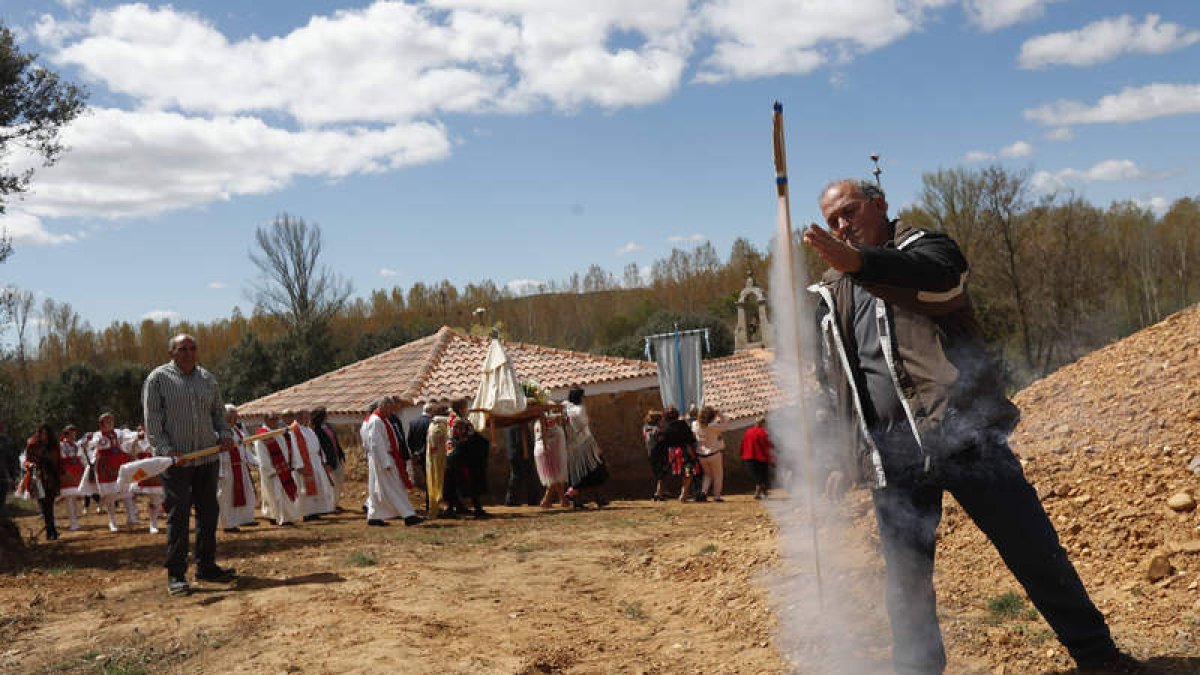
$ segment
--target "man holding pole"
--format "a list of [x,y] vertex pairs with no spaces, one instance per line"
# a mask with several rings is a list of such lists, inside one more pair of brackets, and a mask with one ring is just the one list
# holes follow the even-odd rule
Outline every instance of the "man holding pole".
[[[197,346],[194,337],[179,333],[168,342],[171,361],[155,369],[146,379],[142,396],[147,437],[158,456],[177,456],[204,448],[219,440],[224,453],[234,450],[235,442],[224,416],[225,411],[216,380],[209,372],[197,364]],[[220,567],[216,564],[216,529],[219,511],[217,496],[219,457],[215,454],[183,464],[175,465],[161,474],[168,516],[166,566],[168,573],[168,592],[172,595],[185,595],[191,592],[187,581],[189,517],[194,504],[196,511],[196,580],[226,582],[234,579],[234,570]]]
[[859,482],[871,485],[887,573],[887,606],[893,634],[893,661],[897,673],[940,674],[946,664],[932,581],[937,526],[941,517],[943,493],[950,492],[998,550],[1003,560],[1084,672],[1121,672],[1134,661],[1116,649],[1104,618],[1090,599],[1037,496],[1006,440],[1020,413],[1005,397],[999,372],[989,356],[965,289],[968,265],[956,243],[944,234],[914,229],[888,218],[885,194],[875,182],[847,179],[830,184],[819,199],[827,229],[811,224],[803,238],[831,268],[813,289],[819,297],[827,387],[850,442],[844,468]]

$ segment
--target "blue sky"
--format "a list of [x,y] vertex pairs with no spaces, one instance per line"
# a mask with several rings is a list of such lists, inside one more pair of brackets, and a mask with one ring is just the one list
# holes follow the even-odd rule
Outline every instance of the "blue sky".
[[[0,269],[0,281],[71,305],[95,327],[151,316],[206,321],[251,308],[244,291],[256,274],[247,257],[255,229],[283,211],[323,226],[326,262],[353,282],[356,294],[448,278],[455,283],[562,279],[595,263],[619,276],[630,261],[643,266],[697,240],[710,239],[723,256],[738,236],[765,248],[775,221],[770,122],[772,100],[784,102],[795,224],[816,218],[815,193],[833,177],[870,174],[869,154],[879,152],[893,211],[915,200],[923,171],[995,163],[1031,171],[1037,191],[1073,190],[1099,205],[1130,198],[1160,211],[1175,198],[1198,195],[1193,165],[1200,141],[1200,2],[1084,0],[588,0],[428,0],[408,3],[242,2],[120,3],[5,0],[0,17],[44,63],[90,88],[92,111],[67,131],[70,151],[57,166],[37,172],[32,194],[10,203],[1,220],[17,251]],[[0,161],[19,168],[28,160],[19,151]]]

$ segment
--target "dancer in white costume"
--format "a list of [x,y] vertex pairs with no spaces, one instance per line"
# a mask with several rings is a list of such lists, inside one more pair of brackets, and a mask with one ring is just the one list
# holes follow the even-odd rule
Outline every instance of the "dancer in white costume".
[[[156,535],[159,531],[157,520],[163,512],[164,492],[160,477],[154,476],[141,481],[129,489],[133,495],[146,495],[149,514],[149,532]],[[136,438],[130,445],[131,453],[136,459],[146,459],[155,456],[154,449],[145,437],[144,427],[139,425]]]
[[225,407],[225,418],[234,436],[236,446],[233,450],[221,453],[218,482],[219,526],[226,532],[238,532],[240,526],[255,524],[255,511],[257,507],[257,499],[249,469],[251,465],[257,466],[258,462],[253,451],[242,443],[247,433],[238,421],[238,412],[236,407],[228,403]]
[[85,451],[78,441],[78,429],[72,425],[68,425],[62,432],[59,444],[61,473],[60,494],[65,503],[69,519],[69,530],[76,531],[80,529],[79,518],[83,510],[84,499],[89,492],[83,479],[88,465]]
[[126,525],[135,526],[140,522],[132,491],[120,492],[117,488],[118,471],[121,465],[133,459],[129,452],[136,439],[136,434],[128,429],[115,429],[115,415],[105,412],[99,418],[100,429],[92,435],[88,448],[88,453],[91,463],[89,478],[94,481],[103,506],[109,517],[109,529],[114,532],[118,531],[115,512],[117,498],[123,501],[126,513]]

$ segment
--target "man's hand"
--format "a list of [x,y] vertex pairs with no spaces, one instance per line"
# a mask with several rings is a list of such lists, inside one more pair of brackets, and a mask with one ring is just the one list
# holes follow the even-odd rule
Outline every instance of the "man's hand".
[[854,246],[838,239],[826,230],[815,224],[811,224],[804,232],[803,239],[805,244],[814,248],[824,261],[835,270],[845,273],[856,273],[862,268],[862,256],[858,249]]

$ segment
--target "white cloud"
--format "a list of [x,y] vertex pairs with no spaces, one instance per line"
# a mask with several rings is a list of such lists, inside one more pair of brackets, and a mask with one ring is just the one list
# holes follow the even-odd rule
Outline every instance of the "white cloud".
[[696,78],[700,82],[714,83],[734,79],[808,73],[827,63],[847,61],[855,54],[868,52],[884,47],[918,29],[928,9],[946,4],[943,0],[896,3],[892,0],[810,0],[806,2],[790,2],[786,0],[713,0],[699,10],[703,29],[716,39],[712,54],[705,59]]
[[0,216],[0,232],[6,233],[15,244],[56,245],[78,242],[79,236],[74,234],[56,234],[49,231],[39,217],[20,208],[9,204],[5,213]]
[[1075,135],[1072,129],[1068,127],[1060,127],[1049,130],[1044,136],[1045,139],[1050,141],[1061,142],[1069,141],[1074,139]]
[[[83,216],[112,218],[145,215],[227,199],[237,195],[262,194],[281,189],[300,176],[335,179],[361,173],[375,173],[442,159],[450,152],[444,127],[426,123],[412,123],[376,129],[354,128],[291,131],[272,127],[254,117],[197,118],[171,112],[134,112],[98,107],[65,129],[62,140],[72,149],[55,166],[39,170],[37,182],[21,206],[27,213],[43,218]],[[14,158],[14,167],[29,166],[38,160],[27,154]]]
[[1127,15],[1093,22],[1076,31],[1054,33],[1030,38],[1022,46],[1018,62],[1022,68],[1034,69],[1057,65],[1088,66],[1111,60],[1125,53],[1160,54],[1186,47],[1200,41],[1200,32],[1172,23],[1161,23],[1159,15],[1149,14],[1139,26],[1133,17]]
[[[283,112],[305,124],[357,121],[401,121],[443,113],[528,109],[546,102],[565,110],[589,103],[607,107],[644,104],[662,99],[677,89],[693,42],[688,20],[688,0],[668,0],[647,5],[626,0],[592,3],[565,3],[542,0],[428,0],[424,3],[376,2],[364,8],[318,16],[284,36],[231,41],[203,17],[169,7],[153,8],[137,3],[94,12],[87,27],[87,36],[66,46],[53,56],[57,63],[76,65],[112,90],[133,96],[153,107],[225,115],[269,110]],[[636,37],[637,45],[615,46],[608,43],[619,30]]]
[[227,288],[228,283],[221,281],[213,281],[208,283],[207,288],[215,290],[221,290]]
[[385,267],[379,270],[379,275],[386,278],[395,277],[399,275],[399,271],[394,269]]
[[1091,182],[1111,182],[1156,180],[1172,175],[1177,172],[1152,171],[1139,167],[1131,160],[1113,160],[1102,161],[1085,170],[1069,168],[1054,172],[1038,171],[1031,178],[1031,185],[1034,190],[1045,193],[1059,191],[1074,185]]
[[1000,156],[1006,158],[1018,158],[1027,157],[1033,154],[1034,148],[1031,144],[1025,141],[1017,141],[1003,148],[999,152]]
[[1118,93],[1104,96],[1091,107],[1075,101],[1062,100],[1024,111],[1025,118],[1047,126],[1066,126],[1078,124],[1111,123],[1124,123],[1176,115],[1200,113],[1200,84],[1168,84],[1156,83],[1139,87],[1129,87]]
[[705,235],[699,233],[695,233],[690,235],[674,235],[667,237],[668,241],[675,243],[698,242],[706,241]]
[[1142,198],[1135,198],[1134,202],[1139,206],[1153,211],[1157,216],[1161,216],[1167,212],[1172,204],[1171,200],[1161,196],[1150,196]]
[[994,31],[1018,23],[1038,18],[1044,13],[1046,5],[1063,0],[964,0],[964,10],[970,22],[986,31]]
[[632,241],[631,240],[616,250],[616,255],[621,256],[638,251],[642,250],[644,246]]
[[505,286],[512,294],[520,296],[538,292],[545,286],[545,282],[541,280],[531,279],[514,279],[506,283]]
[[142,315],[141,320],[149,320],[157,322],[161,321],[176,322],[181,316],[178,312],[170,310],[152,310]]
[[977,163],[994,160],[996,156],[992,153],[978,150],[974,150],[966,153],[963,158],[963,161],[967,163]]

